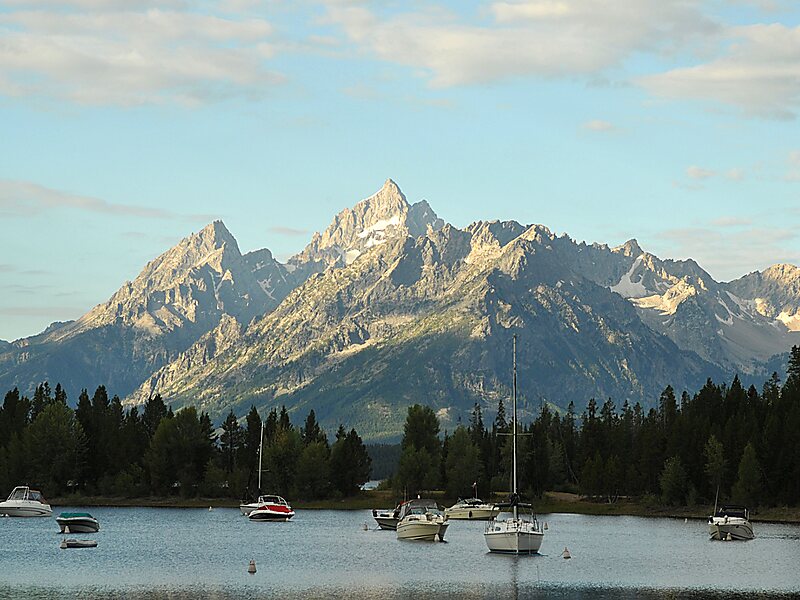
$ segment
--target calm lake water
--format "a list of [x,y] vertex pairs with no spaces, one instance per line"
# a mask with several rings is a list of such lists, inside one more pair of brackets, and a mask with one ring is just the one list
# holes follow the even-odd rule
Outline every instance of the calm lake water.
[[[393,532],[376,530],[369,511],[301,511],[288,523],[252,523],[233,509],[90,508],[90,512],[102,522],[98,534],[69,536],[97,539],[98,548],[60,550],[61,537],[54,519],[0,519],[0,598],[195,598],[326,597],[334,595],[363,598],[493,598],[497,597],[626,598],[797,596],[800,592],[800,525],[755,524],[757,539],[747,542],[712,542],[707,539],[705,522],[695,521],[553,514],[540,516],[549,526],[540,555],[518,557],[488,554],[483,538],[483,522],[452,521],[446,535],[447,543],[399,542]],[[246,573],[250,559],[255,559],[258,571],[254,576]],[[574,558],[565,561],[560,555],[566,545]],[[81,507],[61,507],[58,511],[77,510]],[[366,520],[371,530],[361,529]]]

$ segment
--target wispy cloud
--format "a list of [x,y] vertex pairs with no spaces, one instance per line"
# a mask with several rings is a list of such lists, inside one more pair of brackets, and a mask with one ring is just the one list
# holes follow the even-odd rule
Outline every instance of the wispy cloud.
[[753,221],[751,218],[734,216],[722,216],[711,221],[712,226],[728,228],[748,226],[752,225]]
[[89,196],[79,195],[46,187],[32,182],[0,179],[0,214],[8,216],[27,216],[39,214],[52,209],[66,209],[106,215],[135,217],[149,219],[174,219],[209,220],[209,215],[183,215],[158,208],[114,203]]
[[686,171],[688,177],[694,180],[704,180],[715,176],[716,172],[712,170],[693,165],[688,167]]
[[73,317],[77,317],[86,312],[86,307],[66,306],[50,306],[44,307],[22,306],[6,306],[0,308],[0,315],[11,316],[21,316],[44,317],[61,320]]
[[784,178],[788,181],[800,181],[800,150],[793,150],[788,157],[788,162],[789,168]]
[[654,94],[668,98],[704,100],[722,104],[732,105],[748,115],[780,119],[793,119],[800,105],[800,27],[791,27],[777,23],[768,25],[760,24],[731,28],[726,31],[729,43],[724,55],[705,63],[694,66],[674,69],[664,73],[647,76],[640,79],[639,83]]
[[616,126],[612,123],[608,121],[598,119],[594,119],[584,123],[583,122],[582,129],[593,132],[602,133],[609,133],[614,132],[618,130]]
[[418,69],[435,88],[494,82],[525,76],[555,77],[566,76],[590,76],[619,65],[635,51],[660,52],[682,47],[691,40],[703,39],[717,30],[718,26],[702,12],[703,0],[665,2],[661,0],[629,0],[625,2],[609,2],[605,0],[530,0],[519,2],[493,2],[475,19],[462,18],[445,9],[435,7],[384,14],[364,3],[328,2],[327,21],[341,27],[350,41],[364,51],[384,60]]
[[152,2],[144,0],[65,0],[13,1],[0,16],[0,93],[9,96],[37,96],[88,105],[199,104],[235,97],[259,98],[285,79],[267,66],[276,52],[272,25],[262,18],[213,11],[213,4],[202,4],[202,10],[192,1]]
[[295,237],[306,236],[311,232],[307,230],[289,227],[281,226],[273,226],[267,228],[267,232],[275,234],[285,236]]
[[664,255],[694,259],[719,280],[730,280],[741,276],[751,271],[763,269],[773,264],[780,263],[800,264],[800,252],[790,248],[790,243],[798,238],[794,229],[749,227],[738,230],[734,236],[723,227],[690,227],[670,229],[655,235],[655,244]]

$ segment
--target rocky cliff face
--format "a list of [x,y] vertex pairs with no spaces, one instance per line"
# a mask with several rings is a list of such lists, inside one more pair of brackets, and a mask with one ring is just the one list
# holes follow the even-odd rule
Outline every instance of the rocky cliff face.
[[755,310],[759,314],[767,318],[779,321],[792,331],[800,331],[800,270],[796,266],[785,264],[779,264],[771,267],[762,272],[753,272],[726,285],[729,291],[748,302],[748,307]]
[[510,340],[514,332],[519,336],[520,391],[524,411],[532,414],[543,400],[564,407],[573,399],[580,406],[591,396],[637,401],[656,396],[667,383],[695,386],[720,370],[643,325],[633,306],[619,295],[564,266],[551,233],[541,226],[524,227],[514,222],[476,223],[462,231],[449,225],[420,237],[395,238],[367,253],[346,268],[329,270],[314,276],[288,296],[276,310],[253,323],[238,342],[197,369],[186,370],[159,391],[175,403],[199,402],[204,410],[219,411],[221,405],[280,404],[301,412],[313,407],[324,424],[333,428],[344,416],[370,438],[395,437],[402,429],[403,407],[418,401],[433,405],[448,428],[466,416],[476,400],[492,413],[498,398],[509,396]]
[[0,382],[6,388],[17,386],[26,391],[42,380],[59,381],[74,397],[83,388],[104,384],[120,395],[131,393],[148,376],[192,345],[197,339],[214,329],[226,315],[244,326],[254,317],[275,308],[292,287],[286,269],[266,250],[242,256],[235,240],[221,221],[215,221],[147,264],[134,281],[125,283],[108,301],[97,306],[78,320],[51,326],[40,335],[17,341],[0,353]]

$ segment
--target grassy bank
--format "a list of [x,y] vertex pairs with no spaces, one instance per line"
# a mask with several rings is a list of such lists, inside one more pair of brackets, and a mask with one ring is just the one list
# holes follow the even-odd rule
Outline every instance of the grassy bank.
[[[613,503],[591,501],[578,495],[558,492],[549,492],[533,503],[538,514],[553,513],[567,513],[593,515],[656,517],[706,519],[713,507],[706,505],[675,507],[646,503],[636,500],[621,499]],[[177,508],[238,507],[239,501],[227,498],[198,498],[162,497],[123,498],[99,496],[72,495],[51,499],[51,505],[55,508],[63,506],[100,507],[168,507]],[[356,510],[393,507],[398,500],[392,491],[370,490],[350,498],[312,501],[290,500],[294,508],[300,510],[317,509],[340,510]],[[775,507],[759,509],[751,513],[752,521],[794,523],[800,523],[800,507]],[[448,498],[440,491],[425,494],[446,507],[455,501]],[[502,497],[498,496],[491,500],[502,501]]]

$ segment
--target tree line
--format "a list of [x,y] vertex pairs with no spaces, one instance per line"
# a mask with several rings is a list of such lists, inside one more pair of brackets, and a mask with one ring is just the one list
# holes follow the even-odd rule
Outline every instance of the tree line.
[[[592,398],[581,415],[576,414],[573,402],[561,415],[544,403],[534,421],[518,427],[518,473],[521,489],[529,495],[540,496],[546,490],[570,491],[612,503],[622,497],[635,497],[653,502],[677,505],[734,501],[752,506],[796,505],[800,504],[800,444],[796,443],[800,424],[800,348],[791,349],[787,378],[783,383],[775,372],[759,391],[754,385],[745,389],[737,375],[730,384],[717,384],[710,380],[693,396],[684,391],[678,398],[670,385],[662,392],[655,406],[647,411],[639,403],[618,407],[611,398],[600,404]],[[501,400],[494,423],[485,424],[480,406],[476,403],[469,422],[440,437],[440,424],[432,408],[416,405],[408,409],[397,470],[391,482],[397,492],[412,495],[422,490],[445,489],[450,498],[471,495],[475,482],[484,494],[510,490],[511,445],[509,420]]]
[[[254,406],[241,423],[231,411],[216,430],[209,415],[190,406],[174,413],[158,394],[148,399],[141,410],[135,406],[126,411],[117,395],[110,399],[106,388],[100,385],[91,397],[84,388],[74,410],[68,406],[67,395],[59,383],[53,391],[47,382],[38,385],[30,400],[16,388],[6,393],[0,412],[0,493],[22,483],[37,486],[50,497],[78,491],[87,495],[134,497],[173,495],[250,498],[258,494],[259,447],[263,421]],[[358,432],[340,426],[332,444],[317,422],[313,408],[300,429],[291,423],[286,407],[270,409],[263,424],[262,492],[303,499],[319,499],[354,495],[370,476],[370,458]]]

